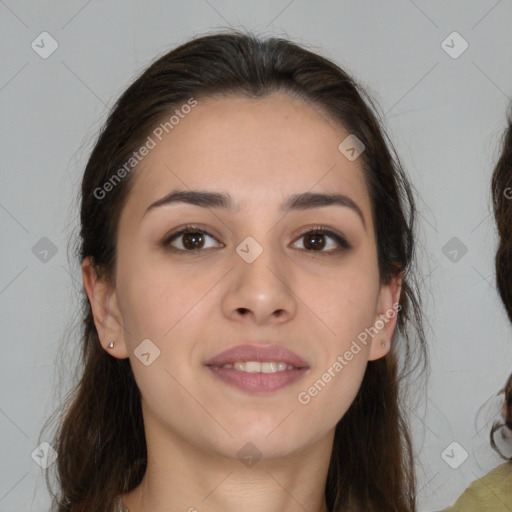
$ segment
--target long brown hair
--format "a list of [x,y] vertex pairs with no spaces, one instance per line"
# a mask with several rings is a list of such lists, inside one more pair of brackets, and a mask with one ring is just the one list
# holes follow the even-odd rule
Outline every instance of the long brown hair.
[[[400,163],[378,119],[377,110],[362,88],[344,71],[329,60],[289,41],[277,38],[261,39],[250,34],[233,31],[193,39],[159,58],[132,83],[113,107],[86,166],[81,189],[81,228],[77,255],[80,262],[91,255],[100,275],[111,276],[116,262],[116,238],[119,216],[133,180],[129,173],[102,199],[96,191],[120,169],[159,123],[192,97],[200,101],[213,95],[242,95],[261,98],[279,90],[300,97],[354,134],[365,146],[361,159],[371,200],[376,234],[379,270],[382,285],[401,274],[401,306],[391,350],[384,358],[369,362],[361,387],[352,405],[337,425],[325,492],[329,511],[354,510],[389,512],[414,512],[416,508],[416,488],[413,455],[402,385],[420,366],[422,375],[428,362],[418,289],[413,269],[415,210],[413,192]],[[147,456],[139,392],[128,359],[120,360],[107,354],[100,344],[87,297],[84,292],[79,380],[62,409],[62,417],[54,438],[53,446],[59,455],[55,465],[59,489],[53,496],[57,511],[90,512],[112,510],[116,496],[130,491],[140,483],[145,473]]]
[[[509,319],[512,323],[512,104],[508,114],[508,126],[503,135],[501,155],[495,167],[492,178],[492,188],[493,210],[498,232],[498,247],[495,258],[495,266],[497,286]],[[497,453],[505,459],[512,461],[512,456],[506,457],[498,448],[494,439],[495,433],[504,427],[512,431],[512,372],[504,387],[499,394],[504,393],[504,422],[496,421],[491,428],[490,437],[491,444]]]

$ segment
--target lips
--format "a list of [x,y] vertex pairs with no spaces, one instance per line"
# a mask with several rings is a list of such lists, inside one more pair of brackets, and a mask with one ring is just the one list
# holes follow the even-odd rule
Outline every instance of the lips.
[[205,366],[221,367],[226,364],[231,364],[237,362],[251,361],[262,362],[283,362],[298,369],[302,369],[309,368],[308,363],[292,351],[282,346],[276,345],[266,346],[259,344],[247,344],[233,347],[226,350],[218,354],[204,363]]
[[[309,364],[292,351],[281,346],[274,345],[250,344],[232,347],[220,353],[204,363],[205,367],[217,378],[221,381],[246,393],[266,394],[272,393],[291,385],[304,378],[309,372]],[[271,373],[250,370],[250,372],[243,371],[232,363],[248,363],[253,367],[260,363],[267,363],[266,370],[271,369]],[[280,368],[282,363],[286,363],[286,369]],[[277,367],[273,365],[268,363],[278,363]],[[243,366],[247,371],[247,364]]]

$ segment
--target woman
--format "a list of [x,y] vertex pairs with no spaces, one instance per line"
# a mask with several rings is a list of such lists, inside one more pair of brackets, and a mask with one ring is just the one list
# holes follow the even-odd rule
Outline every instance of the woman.
[[401,387],[402,379],[426,362],[426,349],[414,274],[414,204],[411,188],[363,92],[346,73],[330,61],[283,39],[262,39],[234,31],[195,39],[158,58],[124,93],[114,107],[87,164],[82,183],[80,249],[85,292],[82,374],[55,437],[59,489],[55,499],[58,511],[127,510],[137,512],[172,510],[319,511],[416,511],[415,482],[411,443]]
[[[505,456],[498,447],[495,441],[495,433],[500,432],[510,438],[512,431],[512,373],[500,393],[504,394],[502,412],[503,422],[495,422],[491,430],[490,437],[491,445],[499,455],[507,461],[494,469],[479,479],[472,482],[451,508],[447,508],[447,512],[507,512],[512,510],[512,457]],[[496,276],[499,293],[509,318],[512,323],[512,109],[508,118],[508,127],[504,135],[502,153],[493,173],[492,182],[493,210],[498,230],[499,242],[495,260]]]

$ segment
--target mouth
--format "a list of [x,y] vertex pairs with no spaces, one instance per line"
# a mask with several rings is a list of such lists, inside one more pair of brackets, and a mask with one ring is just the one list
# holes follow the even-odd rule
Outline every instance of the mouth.
[[203,364],[218,378],[228,385],[234,386],[241,390],[256,393],[261,392],[265,393],[272,392],[292,384],[303,377],[309,369],[307,362],[291,351],[281,346],[265,346],[253,344],[236,346],[221,353]]

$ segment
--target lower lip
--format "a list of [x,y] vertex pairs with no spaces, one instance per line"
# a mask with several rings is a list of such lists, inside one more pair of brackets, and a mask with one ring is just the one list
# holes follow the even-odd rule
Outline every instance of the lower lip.
[[237,370],[233,368],[225,368],[212,366],[207,367],[218,377],[225,382],[238,388],[244,391],[255,392],[272,392],[280,389],[292,384],[300,379],[305,375],[307,368],[285,370],[273,373],[247,372]]

